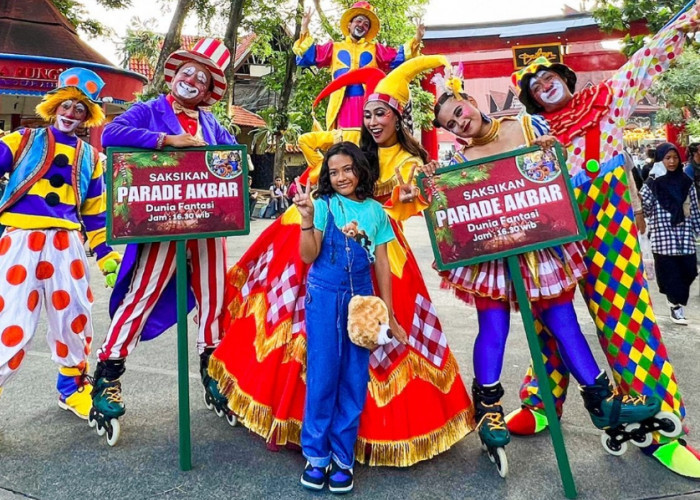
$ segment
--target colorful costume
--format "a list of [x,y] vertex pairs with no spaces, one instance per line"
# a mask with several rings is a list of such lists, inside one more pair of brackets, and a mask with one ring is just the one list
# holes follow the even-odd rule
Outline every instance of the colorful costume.
[[[698,25],[697,5],[653,37],[649,44],[638,51],[612,78],[579,92],[560,110],[542,114],[548,121],[552,132],[567,148],[570,173],[587,232],[586,251],[587,278],[583,286],[583,294],[595,323],[599,339],[619,387],[625,394],[655,396],[663,401],[662,409],[684,416],[685,410],[674,374],[652,309],[628,190],[622,152],[624,125],[656,76],[666,69],[683,48],[685,31]],[[700,478],[700,462],[692,450],[680,442],[659,436],[645,451],[679,474]],[[530,368],[521,389],[523,409],[513,415],[508,427],[516,433],[533,433],[547,425],[542,414],[531,409],[542,408],[536,381]],[[552,335],[539,325],[541,346],[557,406],[560,411],[564,402],[569,376]],[[529,98],[528,74],[547,69],[547,65],[537,64],[514,76],[514,83],[521,85],[521,102]],[[599,174],[589,177],[583,167],[591,160],[600,165]]]
[[[109,418],[116,418],[125,412],[119,379],[125,370],[124,361],[140,340],[147,340],[155,337],[176,323],[175,252],[175,241],[128,245],[110,301],[111,324],[104,342],[98,353],[99,362],[95,374],[94,404],[96,411]],[[135,104],[105,127],[102,140],[105,147],[116,146],[155,149],[162,148],[166,136],[177,136],[187,132],[211,145],[236,143],[235,139],[218,123],[212,113],[199,109],[190,109],[180,105],[172,93],[147,102]],[[186,242],[189,265],[188,286],[188,310],[197,304],[198,325],[197,347],[204,367],[208,361],[208,355],[219,342],[225,325],[224,288],[222,279],[226,271],[226,247],[224,238],[194,239]],[[210,104],[212,98],[220,99],[225,89],[224,71],[230,60],[230,53],[223,43],[214,39],[202,39],[189,51],[179,51],[172,54],[166,62],[165,81],[170,84],[179,73],[177,64],[186,65],[188,61],[204,65],[208,70],[214,83],[211,97],[201,102]],[[107,426],[109,444],[114,444],[119,437],[110,437],[112,431]],[[99,430],[104,422],[95,415]],[[203,376],[203,382],[206,389],[210,379]],[[189,78],[193,81],[196,76],[194,70]]]
[[[357,461],[371,465],[409,466],[445,451],[472,430],[472,406],[459,373],[456,361],[448,346],[416,261],[401,231],[401,222],[426,207],[420,198],[411,203],[399,203],[395,166],[407,178],[412,166],[422,164],[421,159],[412,156],[398,146],[379,149],[379,181],[374,195],[388,213],[396,239],[388,243],[387,248],[391,268],[394,311],[397,321],[407,332],[410,341],[405,345],[395,340],[374,350],[370,355],[369,394],[361,418],[355,452]],[[299,256],[300,215],[293,207],[266,229],[228,274],[228,282],[233,288],[233,301],[230,306],[233,321],[219,348],[212,355],[209,370],[242,423],[274,444],[299,443],[305,389],[307,341],[304,320],[307,268]],[[359,143],[359,130],[314,132],[300,137],[300,144],[310,166],[309,174],[313,183],[317,179],[324,151],[339,139]]]
[[[341,30],[345,36],[345,40],[338,42],[330,41],[324,44],[317,44],[308,33],[304,34],[294,43],[293,50],[297,57],[297,65],[303,67],[329,67],[333,80],[353,69],[374,67],[386,71],[395,68],[406,60],[414,57],[420,53],[420,43],[414,39],[404,44],[397,50],[374,41],[380,29],[380,22],[371,5],[365,1],[357,3],[343,14],[340,24]],[[332,94],[330,98],[326,114],[326,130],[342,128],[360,127],[362,123],[362,112],[365,92],[362,84],[353,84]],[[364,38],[357,40],[348,32],[347,24],[357,15],[367,16],[371,22],[370,30]]]
[[[17,371],[36,331],[43,301],[47,310],[49,328],[47,336],[53,360],[61,366],[57,384],[60,406],[86,419],[90,406],[90,387],[85,378],[93,333],[91,315],[93,295],[89,285],[88,265],[81,234],[81,225],[86,228],[90,247],[96,254],[100,269],[107,260],[121,258],[106,243],[103,168],[96,149],[76,137],[74,131],[63,132],[55,124],[46,128],[21,130],[0,138],[0,175],[9,174],[8,186],[0,200],[0,224],[8,227],[0,243],[0,390]],[[86,126],[97,126],[105,117],[96,99],[104,83],[94,72],[81,68],[73,68],[60,73],[57,89],[49,93],[36,109],[42,117],[53,122],[57,119],[57,107],[78,103],[87,109]]]

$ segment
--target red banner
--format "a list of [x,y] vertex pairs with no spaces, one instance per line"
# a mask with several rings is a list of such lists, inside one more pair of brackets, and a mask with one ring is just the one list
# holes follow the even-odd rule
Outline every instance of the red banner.
[[529,148],[498,156],[441,169],[432,179],[422,178],[422,191],[432,200],[426,216],[439,269],[445,269],[481,262],[580,239],[583,232],[579,213],[573,202],[573,196],[565,169],[554,151]]
[[108,241],[115,243],[190,239],[248,233],[248,190],[246,160],[247,156],[244,146],[218,146],[183,150],[155,151],[136,151],[117,148],[108,150]]

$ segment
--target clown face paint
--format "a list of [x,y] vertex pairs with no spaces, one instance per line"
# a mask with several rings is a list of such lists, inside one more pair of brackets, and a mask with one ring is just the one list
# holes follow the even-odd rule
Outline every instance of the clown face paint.
[[87,109],[86,105],[79,101],[70,100],[66,100],[59,105],[56,110],[56,120],[55,125],[58,130],[69,135],[74,134],[76,129],[87,119]]
[[362,15],[358,15],[353,18],[350,22],[348,26],[348,30],[351,35],[354,39],[358,40],[364,37],[368,33],[371,26],[371,22],[367,17]]
[[448,98],[441,106],[436,117],[441,126],[452,133],[461,138],[465,138],[480,137],[486,134],[490,126],[489,124],[485,122],[473,99],[464,100],[458,100],[454,98]]
[[178,70],[171,83],[171,92],[174,98],[182,105],[189,108],[194,108],[209,97],[211,93],[209,89],[211,78],[210,72],[204,65],[194,62],[187,62]]
[[571,99],[572,95],[564,81],[558,74],[552,71],[544,70],[540,70],[530,81],[529,85],[531,94],[535,101],[543,107],[548,112],[557,110]]

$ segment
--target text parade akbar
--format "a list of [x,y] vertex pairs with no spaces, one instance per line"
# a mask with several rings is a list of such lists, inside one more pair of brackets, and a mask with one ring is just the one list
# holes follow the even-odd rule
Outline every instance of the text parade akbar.
[[182,184],[164,184],[133,186],[128,187],[124,186],[117,187],[116,200],[117,203],[129,202],[130,203],[165,201],[173,201],[201,199],[224,198],[234,198],[239,196],[238,189],[238,184],[235,182],[219,183],[211,182],[188,184],[183,186]]
[[435,217],[438,228],[444,226],[445,222],[450,226],[506,213],[535,208],[546,204],[563,200],[563,194],[559,185],[555,184],[507,194],[502,197],[495,197],[441,210],[435,212]]

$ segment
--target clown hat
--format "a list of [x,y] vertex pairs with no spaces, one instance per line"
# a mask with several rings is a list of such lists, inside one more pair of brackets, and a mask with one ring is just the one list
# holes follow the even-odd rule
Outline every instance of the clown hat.
[[351,7],[345,11],[341,17],[340,24],[341,31],[346,37],[351,35],[348,29],[348,24],[357,16],[361,15],[367,17],[370,21],[370,27],[367,34],[364,37],[366,41],[371,41],[376,37],[380,29],[380,22],[378,17],[374,11],[374,7],[369,2],[361,1],[356,3]]
[[88,116],[84,123],[85,127],[92,127],[100,125],[105,117],[98,96],[106,83],[94,72],[82,67],[73,67],[62,72],[58,78],[57,87],[46,94],[36,108],[37,114],[47,121],[51,121],[56,115],[56,109],[63,102],[67,100],[79,100],[87,106]]
[[367,101],[383,101],[401,114],[404,108],[410,99],[410,93],[409,84],[417,75],[425,71],[442,66],[449,66],[448,60],[442,55],[429,55],[427,56],[421,56],[408,60],[393,70],[383,79],[378,83],[373,93],[367,98]]
[[222,41],[212,38],[205,38],[198,41],[195,45],[192,50],[179,50],[172,53],[165,62],[164,76],[166,84],[170,85],[174,77],[178,70],[184,63],[192,61],[202,64],[209,69],[213,80],[213,87],[211,95],[203,104],[208,106],[218,102],[223,96],[226,90],[227,86],[225,71],[231,60],[231,54],[229,50]]

